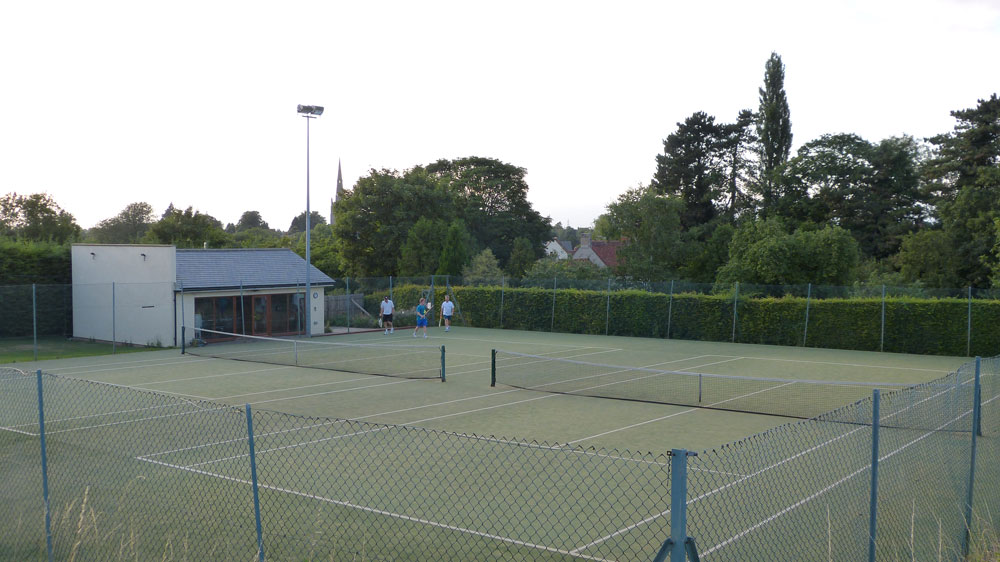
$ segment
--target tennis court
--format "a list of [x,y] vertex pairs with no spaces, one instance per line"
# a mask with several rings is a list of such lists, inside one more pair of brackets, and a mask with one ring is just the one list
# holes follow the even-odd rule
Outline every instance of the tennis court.
[[[408,380],[260,363],[269,359],[236,349],[229,357],[250,362],[186,356],[172,350],[120,357],[100,357],[39,363],[49,373],[106,382],[192,398],[309,416],[346,418],[370,422],[408,425],[468,433],[641,451],[664,452],[672,448],[707,449],[792,421],[787,418],[677,406],[562,395],[510,388],[500,378],[496,387],[490,389],[491,349],[605,365],[749,377],[891,383],[916,383],[936,379],[954,370],[968,359],[960,358],[688,341],[457,328],[447,333],[435,328],[430,339],[412,338],[406,329],[385,337],[380,331],[318,339],[325,343],[363,343],[387,351],[372,354],[371,361],[387,362],[389,371],[398,372],[412,360],[413,370],[427,372],[427,354],[432,365],[439,361],[439,347],[445,345],[447,355],[446,384],[434,384],[437,380]],[[822,390],[812,397],[815,403],[802,411],[823,413],[849,403]],[[761,399],[763,410],[768,408],[768,390],[747,389]],[[781,397],[770,403],[777,412],[787,408]],[[414,354],[414,343],[425,344],[424,351]],[[523,359],[509,358],[508,363],[529,363]],[[723,378],[716,384],[730,386],[734,383]],[[289,357],[270,357],[283,362]]]
[[[935,380],[957,369],[967,359],[701,342],[457,328],[448,333],[433,328],[431,339],[412,338],[406,329],[389,336],[372,332],[315,339],[292,349],[242,344],[211,344],[190,351],[228,358],[182,355],[175,351],[53,361],[23,366],[74,379],[86,379],[140,390],[128,401],[96,412],[55,415],[45,426],[51,442],[70,435],[85,436],[88,453],[75,452],[80,459],[104,450],[128,460],[128,472],[110,475],[94,470],[91,484],[143,478],[134,503],[165,502],[183,513],[232,496],[248,498],[247,434],[237,406],[252,405],[262,505],[269,506],[263,526],[271,559],[530,559],[651,560],[669,532],[670,478],[668,451],[674,448],[708,450],[795,421],[788,416],[809,417],[871,394],[874,382],[886,388]],[[792,444],[756,468],[692,464],[693,481],[700,487],[690,509],[707,511],[702,520],[732,516],[748,528],[713,539],[707,555],[719,560],[763,551],[760,535],[777,532],[757,506],[740,506],[739,493],[765,482],[774,488],[762,510],[782,513],[784,506],[810,502],[816,491],[796,483],[796,476],[818,469],[801,451],[819,447],[846,459],[843,489],[866,485],[846,449],[871,438],[869,430],[843,427],[817,445]],[[219,552],[228,552],[254,529],[234,521],[253,519],[244,513],[205,523]],[[92,385],[45,398],[76,413],[118,387]],[[0,420],[6,435],[32,435],[31,415],[12,412]],[[407,364],[416,372],[432,372],[445,346],[445,378],[404,379]],[[198,497],[164,497],[151,483],[159,478]],[[572,393],[600,394],[638,383],[626,401]],[[141,426],[143,435],[123,446],[118,432]],[[855,518],[848,518],[829,536],[852,532]],[[326,359],[349,351],[347,368]],[[537,390],[526,389],[534,376],[542,380]],[[838,381],[834,387],[810,386],[823,381]],[[345,350],[312,350],[313,344]],[[727,548],[737,542],[751,550]],[[685,399],[670,397],[679,388]],[[311,364],[312,368],[277,363]]]

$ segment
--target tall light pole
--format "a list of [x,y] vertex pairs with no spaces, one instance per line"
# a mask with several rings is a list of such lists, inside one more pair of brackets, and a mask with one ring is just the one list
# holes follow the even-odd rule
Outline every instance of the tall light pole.
[[307,337],[311,337],[311,318],[312,300],[310,279],[311,257],[311,246],[310,233],[311,229],[310,220],[310,129],[309,125],[311,120],[323,114],[324,108],[320,106],[316,106],[298,105],[297,112],[307,119],[307,155],[306,208],[305,222],[306,240],[306,254],[305,259],[306,263],[305,278],[306,332]]

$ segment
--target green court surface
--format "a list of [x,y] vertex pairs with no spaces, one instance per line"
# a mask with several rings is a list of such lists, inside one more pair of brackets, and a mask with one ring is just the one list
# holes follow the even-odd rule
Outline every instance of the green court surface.
[[[112,383],[190,398],[226,403],[307,416],[332,417],[554,443],[658,453],[674,448],[709,449],[795,420],[790,418],[669,405],[561,395],[505,387],[502,378],[494,389],[490,387],[490,349],[601,364],[752,377],[891,383],[916,383],[936,379],[954,370],[968,358],[896,354],[691,341],[526,332],[458,327],[449,332],[432,327],[430,339],[413,338],[407,329],[388,336],[375,332],[313,338],[317,341],[368,343],[388,347],[421,344],[447,347],[447,382],[402,379],[182,355],[177,350],[18,364],[19,368]],[[822,394],[815,399],[834,408],[841,405]]]

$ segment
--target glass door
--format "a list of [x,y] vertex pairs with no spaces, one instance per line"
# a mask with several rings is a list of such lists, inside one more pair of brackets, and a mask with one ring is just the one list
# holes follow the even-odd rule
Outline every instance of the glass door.
[[270,295],[253,296],[253,313],[252,330],[254,335],[269,335],[269,320],[270,309],[269,305]]

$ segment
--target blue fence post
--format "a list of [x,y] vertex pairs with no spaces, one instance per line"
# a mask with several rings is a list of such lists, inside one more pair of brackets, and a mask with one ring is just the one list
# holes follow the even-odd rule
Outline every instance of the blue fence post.
[[32,309],[33,331],[33,360],[38,361],[38,349],[37,326],[37,307],[36,284],[32,283]]
[[257,537],[258,555],[258,561],[263,562],[264,556],[262,537],[262,529],[257,474],[255,452],[255,443],[251,407],[248,402],[245,407],[248,435],[252,488],[254,504],[255,520]]
[[970,466],[965,509],[965,531],[963,539],[962,551],[963,557],[967,557],[969,553],[973,510],[973,496],[975,477],[975,470],[977,450],[977,436],[980,431],[981,399],[981,358],[977,356],[975,362],[975,368],[972,429]]
[[671,535],[664,543],[653,562],[685,562],[686,558],[687,536],[686,521],[687,487],[687,458],[696,454],[683,449],[672,449],[671,454],[671,504],[670,513]]
[[41,370],[36,370],[37,384],[37,390],[41,457],[42,485],[44,511],[47,554],[49,562],[53,562],[53,550],[51,528],[51,516],[49,498],[47,467],[47,451],[45,431],[42,374]]
[[878,495],[878,473],[879,451],[880,405],[880,390],[877,388],[873,390],[872,439],[871,482],[870,512],[869,535],[869,562],[875,562],[876,550],[877,511]]
[[972,320],[972,288],[970,285],[968,288],[968,294],[967,327],[967,356],[971,355],[971,342]]
[[498,328],[503,329],[503,314],[505,294],[505,276],[502,275],[501,280],[501,296],[499,316],[499,324]]
[[881,317],[881,325],[880,348],[880,352],[884,352],[885,326],[886,300],[886,287],[883,283],[882,288]]
[[112,290],[112,354],[116,354],[116,342],[117,338],[116,333],[116,291],[115,282],[112,282],[111,286]]
[[608,278],[607,283],[607,294],[606,317],[606,326],[605,335],[608,335],[609,331],[610,313],[610,304],[611,282],[611,278]]
[[557,281],[557,277],[554,277],[553,282],[552,305],[551,317],[550,328],[550,332],[554,332],[554,321],[556,301]]

